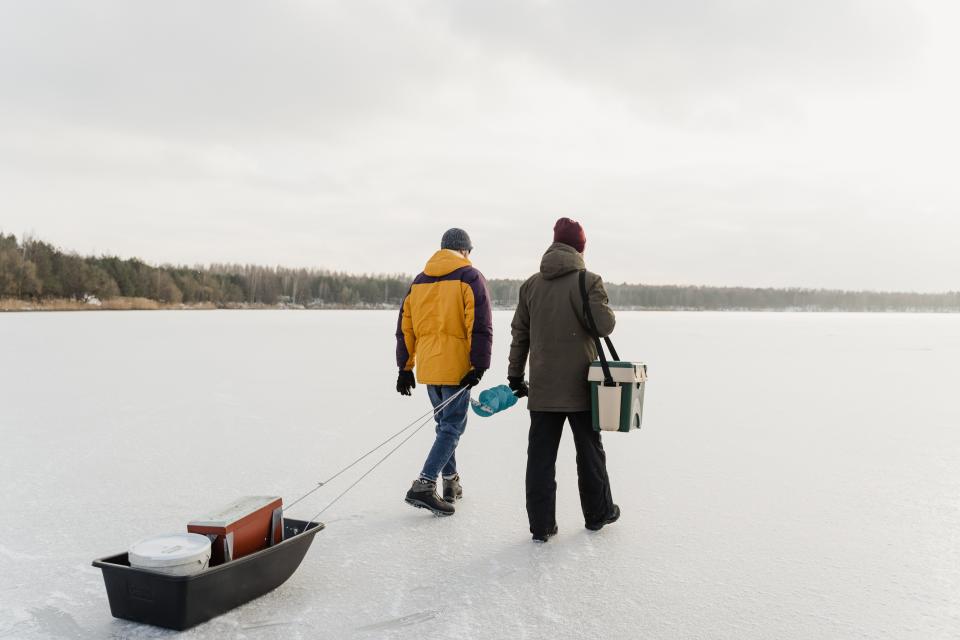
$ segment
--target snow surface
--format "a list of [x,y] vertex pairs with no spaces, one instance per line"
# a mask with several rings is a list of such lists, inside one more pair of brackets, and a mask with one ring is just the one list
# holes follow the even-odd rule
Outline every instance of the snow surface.
[[[955,315],[915,315],[680,313],[620,313],[615,341],[621,354],[651,365],[643,431],[604,436],[615,499],[624,509],[621,521],[595,534],[584,529],[579,510],[571,439],[565,435],[558,464],[558,536],[545,546],[530,542],[524,510],[525,403],[488,419],[472,416],[458,453],[466,496],[454,517],[439,520],[401,500],[431,444],[426,428],[332,509],[302,566],[287,583],[267,596],[183,634],[184,638],[950,638],[960,637],[960,410],[957,395],[960,325]],[[156,638],[174,633],[111,618],[100,573],[89,563],[152,533],[183,529],[187,521],[240,495],[282,494],[288,502],[428,408],[424,389],[405,399],[394,392],[394,312],[271,311],[105,312],[0,314],[0,487],[0,638]],[[494,366],[480,388],[504,382],[510,313],[497,312]],[[293,510],[292,516],[309,517],[363,471],[360,467]]]

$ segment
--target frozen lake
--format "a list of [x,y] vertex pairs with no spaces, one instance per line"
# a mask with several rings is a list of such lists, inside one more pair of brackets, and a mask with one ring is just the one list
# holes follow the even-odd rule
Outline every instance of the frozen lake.
[[[960,634],[960,317],[939,315],[620,313],[614,338],[620,354],[651,366],[643,431],[604,436],[614,497],[624,510],[622,520],[597,533],[585,531],[579,511],[572,443],[567,430],[558,463],[558,536],[544,546],[529,541],[523,487],[527,421],[525,403],[487,420],[472,415],[458,455],[466,495],[454,517],[439,520],[402,502],[431,442],[432,429],[425,429],[322,517],[328,526],[289,582],[263,598],[183,634],[184,638],[889,638],[957,638]],[[239,495],[276,493],[290,500],[430,408],[423,388],[404,399],[394,392],[394,312],[193,311],[0,314],[0,487],[0,638],[148,638],[173,636],[173,632],[112,619],[94,558],[118,552],[145,535],[183,529],[188,520]],[[510,312],[496,312],[494,365],[480,388],[505,382]],[[291,511],[292,517],[310,517],[363,471],[360,467]]]

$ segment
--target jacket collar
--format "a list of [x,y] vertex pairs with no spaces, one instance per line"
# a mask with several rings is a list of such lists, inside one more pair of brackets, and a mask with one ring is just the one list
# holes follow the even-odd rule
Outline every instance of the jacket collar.
[[466,266],[471,266],[472,263],[458,252],[446,249],[441,249],[436,252],[428,261],[424,269],[424,275],[437,277],[446,275]]

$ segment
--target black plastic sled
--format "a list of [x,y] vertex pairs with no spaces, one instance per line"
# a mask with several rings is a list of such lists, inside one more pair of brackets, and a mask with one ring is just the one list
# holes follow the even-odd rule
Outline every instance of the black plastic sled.
[[117,618],[178,630],[184,630],[209,620],[269,592],[284,583],[300,565],[316,534],[324,528],[324,523],[284,519],[284,540],[276,545],[190,576],[171,576],[131,567],[126,552],[94,561],[93,566],[102,569],[112,615]]

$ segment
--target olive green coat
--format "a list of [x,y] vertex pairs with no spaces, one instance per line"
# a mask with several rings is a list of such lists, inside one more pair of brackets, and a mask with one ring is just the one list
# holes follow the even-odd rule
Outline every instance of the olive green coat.
[[[530,277],[520,288],[518,305],[512,323],[512,341],[510,350],[508,376],[523,377],[528,356],[530,361],[528,409],[534,411],[572,412],[589,410],[591,406],[587,376],[589,365],[597,356],[593,340],[587,330],[588,323],[584,315],[579,283],[579,272],[585,268],[582,254],[566,244],[554,242],[544,254],[539,272]],[[592,312],[601,337],[609,335],[615,327],[615,315],[608,303],[608,298],[601,276],[587,271],[586,284]]]

